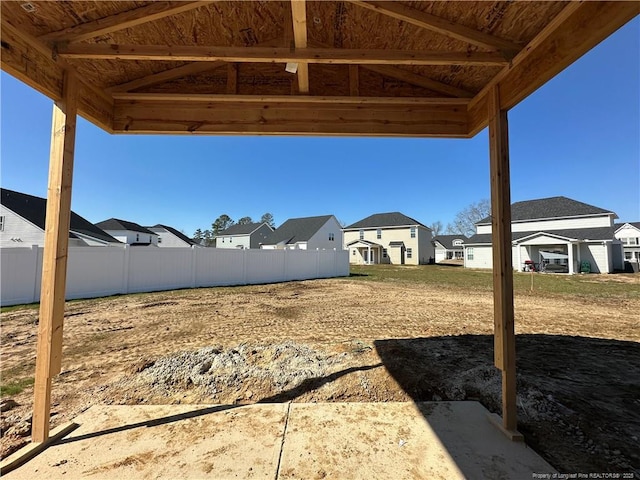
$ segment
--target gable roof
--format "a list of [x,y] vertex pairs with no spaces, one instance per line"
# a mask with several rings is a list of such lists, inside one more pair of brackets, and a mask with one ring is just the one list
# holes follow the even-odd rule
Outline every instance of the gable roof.
[[136,223],[114,218],[110,218],[112,219],[105,220],[95,224],[102,229],[106,230],[117,231],[125,230],[143,233],[148,234],[157,234],[151,231],[144,227]]
[[[614,227],[597,227],[595,228],[572,229],[544,231],[542,230],[522,232],[512,232],[512,241],[521,240],[527,237],[534,236],[538,234],[542,234],[557,237],[563,237],[568,239],[581,240],[614,240]],[[484,244],[491,244],[492,240],[492,234],[475,234],[465,242],[465,246]]]
[[[584,216],[603,214],[614,214],[616,213],[562,196],[551,197],[518,202],[511,204],[511,214],[513,222],[540,219],[558,218]],[[475,224],[477,225],[491,224],[491,216],[487,216]]]
[[[252,233],[267,222],[263,222],[261,223],[235,224],[223,231],[218,232],[216,237],[232,235],[247,235]],[[269,227],[272,231],[271,227]]]
[[614,226],[616,232],[622,228],[626,225],[629,225],[639,230],[640,230],[640,222],[625,222],[621,223],[615,223]]
[[439,235],[433,238],[433,242],[437,242],[447,249],[460,248],[463,246],[453,246],[453,241],[459,239],[463,241],[463,243],[469,239],[464,235]]
[[334,215],[323,215],[325,216],[306,217],[289,219],[265,238],[263,244],[270,245],[275,245],[283,242],[287,244],[294,244],[294,243],[307,241]]
[[[1,189],[1,204],[44,231],[45,228],[46,208],[46,199],[2,188]],[[72,211],[70,221],[70,238],[78,238],[73,233],[90,237],[109,243],[122,243],[92,223]]]
[[168,231],[183,241],[190,245],[200,245],[195,241],[188,237],[181,232],[172,227],[166,225],[158,224],[152,227],[146,227],[156,234],[155,229],[164,229]]
[[371,215],[344,228],[344,230],[352,229],[386,227],[407,226],[417,225],[428,228],[420,222],[399,212],[390,212],[386,213],[380,213]]

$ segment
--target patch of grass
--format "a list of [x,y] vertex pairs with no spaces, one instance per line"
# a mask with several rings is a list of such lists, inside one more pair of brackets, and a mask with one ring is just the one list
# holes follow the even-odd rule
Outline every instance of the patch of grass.
[[[443,287],[492,291],[492,270],[479,270],[448,266],[434,265],[413,266],[381,265],[360,266],[352,265],[350,279],[359,281],[400,282],[431,284]],[[557,275],[533,273],[534,293],[542,293],[552,295],[564,295],[605,298],[610,297],[632,299],[640,299],[640,276],[634,277],[624,282],[614,280],[619,276],[629,276],[634,274],[612,274],[608,280],[606,276],[594,275]],[[531,273],[514,272],[514,293],[519,294],[531,294]]]
[[39,308],[39,303],[34,303],[30,304],[24,304],[8,306],[0,307],[0,313],[7,313],[19,310],[35,310]]
[[14,396],[22,392],[26,388],[32,386],[34,382],[34,378],[23,378],[18,380],[6,383],[0,384],[0,397]]

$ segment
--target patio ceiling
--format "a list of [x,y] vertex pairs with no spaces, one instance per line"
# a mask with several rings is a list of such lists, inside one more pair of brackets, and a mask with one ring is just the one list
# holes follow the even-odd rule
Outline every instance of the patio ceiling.
[[110,133],[162,133],[364,135],[471,137],[488,124],[488,93],[494,85],[500,87],[502,110],[512,107],[640,12],[639,2],[386,2],[350,0],[346,1],[188,1],[176,2],[100,1],[54,2],[32,1],[2,2],[2,69],[56,101],[62,99],[64,70],[77,71],[79,80],[79,114]]

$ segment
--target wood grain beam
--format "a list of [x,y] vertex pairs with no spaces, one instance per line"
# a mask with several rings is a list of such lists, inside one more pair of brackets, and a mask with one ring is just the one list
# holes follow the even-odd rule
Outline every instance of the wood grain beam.
[[514,433],[517,429],[515,336],[514,321],[512,250],[510,182],[507,111],[500,108],[500,96],[499,87],[493,87],[489,97],[489,135],[491,194],[493,274],[494,320],[494,363],[502,372],[502,398],[503,426],[506,431]]
[[238,84],[238,65],[234,63],[228,63],[227,66],[227,83],[226,88],[227,94],[233,95],[237,94]]
[[601,2],[569,2],[561,12],[500,72],[474,97],[469,105],[470,136],[474,135],[487,126],[489,118],[488,99],[492,88],[499,85],[501,108],[507,110],[512,108],[599,43],[640,13],[640,2]]
[[[305,0],[291,0],[291,5],[293,28],[294,45],[296,49],[307,49],[307,33],[306,10],[306,4]],[[298,89],[300,93],[309,93],[309,80],[308,63],[304,62],[298,62],[298,66],[296,74],[298,81]]]
[[[51,47],[41,42],[34,37],[22,31],[3,19],[0,26],[1,48],[0,63],[3,70],[46,96],[54,101],[62,100],[63,90],[63,80],[65,70],[73,70],[72,66],[60,58],[54,58]],[[102,90],[79,77],[79,102],[78,113],[83,117],[110,133],[113,119],[113,98]]]
[[484,48],[500,51],[508,59],[512,58],[522,47],[518,44],[456,23],[452,21],[439,17],[393,1],[380,1],[346,0],[351,3],[388,16],[449,37]]
[[52,126],[50,160],[46,214],[42,277],[34,390],[34,406],[32,426],[32,441],[40,443],[48,440],[50,423],[51,379],[61,371],[62,340],[69,233],[71,213],[71,195],[79,89],[76,74],[72,71],[65,72],[62,99],[54,104]]
[[113,15],[46,34],[39,37],[42,41],[65,42],[78,42],[116,31],[137,26],[149,22],[155,21],[165,17],[180,14],[207,5],[209,1],[175,1],[171,2],[157,2]]
[[383,136],[430,136],[463,137],[467,131],[465,106],[456,104],[420,105],[411,102],[382,104],[355,102],[353,97],[345,97],[340,102],[328,103],[321,101],[303,101],[313,97],[300,96],[296,102],[280,101],[243,101],[239,99],[232,101],[211,101],[176,102],[165,99],[159,101],[135,99],[116,100],[114,129],[119,133],[252,134],[273,134]]
[[359,65],[349,65],[349,86],[350,96],[359,97]]
[[438,93],[455,97],[466,98],[470,98],[474,96],[472,92],[416,74],[403,69],[388,65],[363,65],[362,68],[393,78],[403,81],[407,83],[425,88]]
[[498,54],[481,52],[460,52],[389,50],[335,49],[311,48],[292,50],[285,48],[246,47],[171,46],[156,45],[59,44],[56,53],[63,58],[76,59],[90,59],[170,61],[192,61],[209,62],[222,61],[244,63],[298,63],[302,62],[323,64],[402,65],[460,65],[501,66],[508,62]]

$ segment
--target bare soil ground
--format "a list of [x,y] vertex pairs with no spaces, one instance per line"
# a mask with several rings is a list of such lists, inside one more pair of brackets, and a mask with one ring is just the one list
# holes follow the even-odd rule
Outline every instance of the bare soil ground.
[[[65,313],[63,371],[53,382],[53,426],[71,419],[94,404],[238,403],[268,402],[452,400],[478,399],[491,411],[500,412],[500,373],[492,365],[493,308],[491,291],[412,282],[368,281],[356,277],[255,286],[175,291],[69,302]],[[534,293],[516,295],[519,427],[529,444],[561,472],[640,472],[640,302],[637,295],[598,297]],[[22,308],[1,314],[0,353],[3,384],[33,376],[38,309]],[[20,393],[3,398],[1,456],[6,456],[28,440],[33,388],[28,386]],[[593,281],[606,282],[607,278],[593,277]]]

